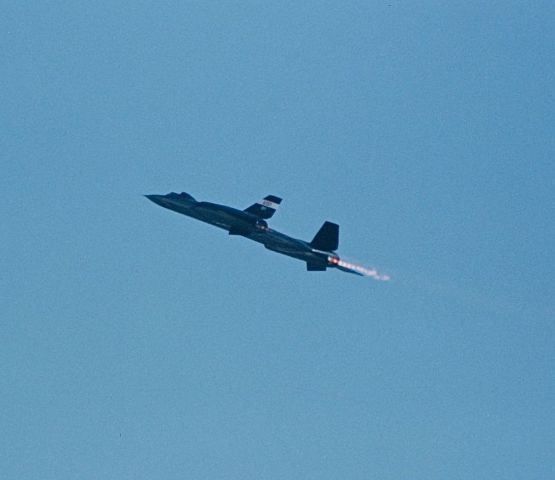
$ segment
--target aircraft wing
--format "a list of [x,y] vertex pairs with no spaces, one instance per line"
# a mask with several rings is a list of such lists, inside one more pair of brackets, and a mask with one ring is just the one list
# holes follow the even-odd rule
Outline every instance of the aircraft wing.
[[272,195],[268,195],[261,200],[245,209],[244,211],[253,215],[261,219],[267,219],[271,218],[276,211],[280,204],[282,199],[276,196]]

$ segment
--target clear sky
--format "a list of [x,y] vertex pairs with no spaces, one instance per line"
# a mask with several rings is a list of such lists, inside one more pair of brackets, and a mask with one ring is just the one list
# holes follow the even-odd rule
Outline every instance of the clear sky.
[[[2,201],[0,205],[0,477],[8,479],[404,479],[555,479],[555,286],[553,281],[555,232],[555,8],[552,1],[418,2],[390,0],[361,2],[283,2],[19,1],[3,4],[1,22],[0,140]],[[392,282],[378,282],[335,271],[308,273],[303,263],[265,250],[259,245],[156,206],[141,194],[187,191],[197,198],[244,208],[269,193],[285,198],[270,226],[299,238],[310,239],[326,219],[341,224],[340,253],[392,275]]]

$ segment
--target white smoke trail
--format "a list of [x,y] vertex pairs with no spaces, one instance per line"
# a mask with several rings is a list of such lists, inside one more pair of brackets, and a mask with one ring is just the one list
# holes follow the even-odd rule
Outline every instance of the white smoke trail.
[[353,271],[358,273],[364,276],[372,278],[379,281],[387,281],[391,280],[391,276],[384,274],[380,274],[376,269],[372,268],[368,268],[349,262],[340,259],[337,263],[337,265]]

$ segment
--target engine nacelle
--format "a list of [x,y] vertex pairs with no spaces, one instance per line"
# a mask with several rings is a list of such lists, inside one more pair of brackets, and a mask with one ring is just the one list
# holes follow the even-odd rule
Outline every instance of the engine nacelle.
[[248,218],[248,221],[239,222],[230,229],[229,232],[230,235],[238,235],[247,236],[254,232],[262,232],[268,230],[268,225],[266,221],[261,219],[255,219],[254,221]]
[[261,219],[258,219],[255,223],[255,229],[259,231],[264,231],[268,229],[268,225],[266,221]]

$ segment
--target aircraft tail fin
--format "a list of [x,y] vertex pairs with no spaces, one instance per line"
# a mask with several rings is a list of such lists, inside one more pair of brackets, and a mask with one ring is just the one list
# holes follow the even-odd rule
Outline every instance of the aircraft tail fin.
[[310,244],[312,248],[319,250],[328,251],[333,251],[337,250],[339,242],[339,225],[331,222],[326,221],[319,230]]
[[258,202],[250,206],[243,211],[252,214],[261,219],[267,219],[271,218],[276,211],[280,204],[282,199],[276,196],[272,195],[268,195]]

